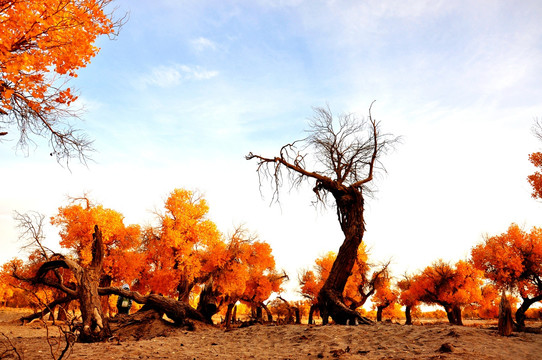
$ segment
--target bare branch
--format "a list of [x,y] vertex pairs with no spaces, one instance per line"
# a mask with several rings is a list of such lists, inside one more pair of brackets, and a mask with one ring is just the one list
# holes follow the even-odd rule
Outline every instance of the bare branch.
[[22,214],[16,211],[15,212],[14,220],[18,222],[17,226],[20,232],[19,239],[28,242],[22,246],[23,249],[27,249],[30,253],[36,248],[40,254],[45,259],[49,259],[54,252],[50,249],[43,245],[45,238],[43,231],[44,225],[45,215],[32,211],[28,213]]

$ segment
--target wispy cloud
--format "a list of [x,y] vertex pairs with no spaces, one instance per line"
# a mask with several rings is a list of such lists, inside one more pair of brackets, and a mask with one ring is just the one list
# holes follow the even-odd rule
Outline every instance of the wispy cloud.
[[191,44],[193,47],[197,52],[201,52],[207,50],[216,50],[217,48],[217,44],[211,40],[204,37],[201,37],[191,40]]
[[218,75],[218,71],[207,70],[199,66],[190,66],[179,64],[173,64],[175,65],[165,66],[163,65],[152,68],[150,72],[141,76],[133,82],[134,87],[141,90],[150,87],[171,88],[177,86],[184,80],[208,80]]

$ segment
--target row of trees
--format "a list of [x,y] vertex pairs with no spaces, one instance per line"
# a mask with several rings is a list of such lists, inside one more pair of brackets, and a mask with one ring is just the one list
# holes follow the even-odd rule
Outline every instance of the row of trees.
[[[55,276],[63,279],[68,291],[54,284],[54,279],[42,278],[37,285],[38,274],[45,271],[42,265],[60,260],[76,262],[72,267],[90,268],[94,258],[93,235],[96,224],[100,230],[104,249],[99,284],[101,288],[128,283],[141,294],[160,294],[184,303],[191,303],[208,322],[220,309],[226,309],[225,322],[230,325],[234,306],[239,301],[249,305],[257,313],[263,309],[269,315],[268,300],[273,293],[279,294],[278,301],[288,311],[290,319],[299,309],[300,303],[290,303],[280,297],[281,285],[288,276],[276,270],[270,246],[242,228],[238,228],[226,237],[219,232],[213,222],[206,218],[208,206],[201,196],[187,190],[177,189],[169,195],[162,212],[157,214],[157,226],[142,228],[137,225],[125,225],[121,213],[93,204],[86,197],[74,200],[67,206],[59,208],[57,215],[51,218],[51,223],[60,228],[60,246],[70,252],[70,256],[62,257],[45,248],[43,238],[44,216],[34,213],[16,215],[27,247],[31,251],[27,261],[13,260],[3,266],[0,296],[4,304],[12,298],[19,302],[24,301],[21,290],[29,290],[35,295],[34,302],[49,303],[45,313],[55,306],[68,303],[78,297],[72,291],[79,282],[77,274],[61,267]],[[421,304],[442,306],[451,324],[462,324],[462,312],[466,309],[484,318],[495,318],[498,312],[499,293],[504,290],[521,298],[516,314],[516,321],[519,328],[525,327],[525,312],[535,303],[542,300],[542,229],[534,228],[529,233],[512,224],[506,233],[487,238],[472,249],[470,260],[449,264],[439,260],[416,274],[405,275],[396,282],[391,275],[388,263],[377,265],[371,263],[364,244],[359,247],[354,266],[342,294],[346,305],[353,311],[363,312],[362,308],[370,297],[376,312],[377,320],[381,320],[384,310],[404,306],[407,325],[412,323],[411,313]],[[301,294],[309,303],[308,321],[312,324],[315,311],[319,311],[319,293],[330,273],[337,254],[330,252],[316,259],[314,268],[302,271],[299,276]],[[112,311],[106,297],[100,301],[106,318]],[[370,321],[360,317],[364,323]]]
[[[36,294],[36,301],[48,304],[43,311],[34,316],[41,316],[56,306],[78,300],[84,320],[89,318],[89,340],[95,340],[91,329],[100,334],[106,327],[105,320],[111,311],[107,297],[111,294],[124,295],[144,304],[153,303],[160,311],[181,306],[183,311],[180,321],[185,317],[211,322],[212,316],[223,306],[231,310],[236,302],[241,301],[255,308],[265,307],[265,302],[273,292],[280,292],[281,285],[287,277],[276,269],[271,247],[241,226],[227,236],[219,232],[214,223],[207,218],[208,208],[206,201],[199,194],[177,188],[167,198],[163,211],[157,214],[157,226],[125,225],[122,213],[93,204],[86,197],[75,199],[67,206],[59,208],[57,215],[51,218],[51,223],[60,229],[60,246],[68,251],[67,255],[55,253],[45,246],[43,231],[45,216],[34,213],[16,215],[30,255],[27,260],[14,259],[2,267],[2,293],[9,295],[8,289],[25,289],[30,294]],[[198,300],[193,312],[188,304],[196,295]],[[119,289],[122,283],[129,283],[134,291]]]
[[[370,296],[374,307],[377,311],[377,320],[381,320],[383,310],[397,303],[405,308],[406,324],[412,324],[411,312],[422,304],[442,306],[450,323],[462,326],[462,312],[466,309],[471,313],[476,312],[480,318],[495,318],[498,314],[501,293],[506,292],[519,298],[519,306],[515,315],[518,330],[525,328],[526,311],[534,304],[542,300],[542,229],[534,228],[528,233],[513,223],[505,233],[487,238],[479,244],[472,248],[470,259],[452,264],[439,260],[417,273],[403,276],[397,281],[393,281],[388,269],[388,264],[373,266],[369,264],[364,246],[360,246],[354,267],[346,285],[343,295],[345,303],[353,310],[360,310]],[[300,275],[301,293],[312,305],[308,322],[312,322],[312,311],[318,308],[318,294],[326,279],[336,255],[331,252],[315,260],[314,270],[306,270]]]

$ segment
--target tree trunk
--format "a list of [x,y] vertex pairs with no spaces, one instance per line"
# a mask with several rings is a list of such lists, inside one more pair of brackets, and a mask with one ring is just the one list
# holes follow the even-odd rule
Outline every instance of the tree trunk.
[[88,268],[83,269],[78,280],[79,283],[77,289],[78,297],[83,324],[83,328],[79,337],[80,342],[95,342],[102,341],[110,337],[111,334],[107,320],[103,316],[101,300],[98,290],[102,269],[103,259],[103,248],[102,233],[96,224],[94,229],[92,251],[92,260]]
[[309,311],[308,320],[308,324],[310,325],[314,324],[314,321],[313,316],[315,311],[317,307],[317,305],[313,304],[310,307]]
[[225,317],[226,329],[230,329],[231,328],[232,320],[232,311],[234,308],[235,304],[233,303],[229,303],[227,306],[226,316]]
[[513,322],[512,315],[511,306],[507,298],[504,289],[501,294],[501,299],[499,307],[498,333],[499,335],[504,336],[511,336],[513,329]]
[[516,317],[516,322],[518,330],[519,331],[524,331],[525,329],[525,320],[526,318],[525,313],[529,308],[531,305],[539,301],[542,301],[542,295],[540,295],[533,298],[522,298],[523,300],[521,306],[517,309],[515,317]]
[[205,285],[200,295],[199,301],[198,303],[197,310],[204,316],[208,323],[213,323],[212,318],[218,311],[220,309],[217,305],[217,294],[213,287],[213,282],[211,278]]
[[186,303],[189,303],[189,299],[190,293],[191,292],[194,285],[193,283],[189,282],[185,276],[181,276],[181,278],[177,286],[178,296],[178,301]]
[[261,305],[258,305],[256,308],[256,321],[262,323],[263,323],[263,310]]
[[99,291],[101,295],[114,294],[129,298],[141,304],[145,304],[143,308],[146,309],[153,309],[161,314],[165,314],[178,325],[186,325],[189,319],[195,320],[203,322],[207,322],[207,319],[198,311],[188,304],[171,298],[156,294],[142,295],[137,292],[114,287],[110,287],[108,288],[100,288]]
[[272,321],[273,323],[273,317],[271,312],[267,306],[263,303],[262,302],[261,306],[266,313],[267,315],[267,321],[271,323]]
[[345,238],[343,243],[332,266],[330,273],[318,295],[318,302],[324,326],[328,321],[328,316],[331,316],[335,323],[340,324],[372,323],[369,319],[363,318],[356,312],[344,304],[343,294],[346,283],[351,274],[352,269],[354,265],[358,249],[362,241],[365,229],[363,216],[364,204],[363,196],[360,190],[350,187],[331,191],[336,201],[339,220]]
[[405,316],[406,320],[405,325],[412,325],[411,308],[411,306],[406,306],[405,309]]
[[377,316],[376,318],[377,322],[381,322],[382,320],[382,315],[383,309],[386,307],[381,306],[377,306]]
[[237,306],[236,304],[233,308],[231,323],[235,323],[237,320]]
[[296,317],[295,323],[297,324],[301,324],[301,316],[299,307],[295,307],[295,319]]
[[457,325],[463,325],[462,320],[462,311],[460,307],[456,305],[449,305],[444,307],[446,311],[448,320],[450,324]]

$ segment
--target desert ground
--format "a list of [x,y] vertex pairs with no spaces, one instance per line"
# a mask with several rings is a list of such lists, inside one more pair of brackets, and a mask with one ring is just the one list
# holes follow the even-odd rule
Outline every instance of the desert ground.
[[[196,323],[194,330],[179,329],[161,322],[150,324],[148,328],[136,333],[126,331],[104,343],[85,344],[77,343],[73,346],[69,359],[77,360],[84,359],[100,360],[117,359],[392,359],[510,359],[537,360],[542,359],[542,334],[528,333],[515,333],[509,337],[501,337],[488,323],[465,326],[452,326],[444,322],[420,324],[409,326],[387,322],[370,325],[352,326],[322,325],[255,325],[229,330]],[[0,310],[0,354],[13,345],[18,351],[4,353],[0,358],[11,359],[52,359],[59,356],[62,345],[57,345],[58,329],[49,323],[46,327],[40,320],[22,326],[17,320],[23,313],[19,311]],[[47,343],[48,332],[51,345]],[[540,327],[540,323],[532,325]]]

